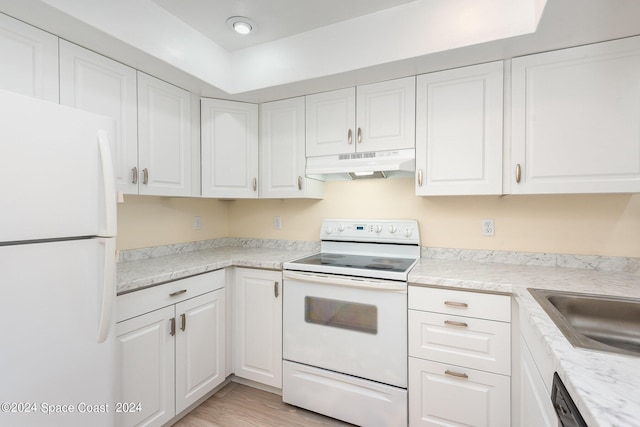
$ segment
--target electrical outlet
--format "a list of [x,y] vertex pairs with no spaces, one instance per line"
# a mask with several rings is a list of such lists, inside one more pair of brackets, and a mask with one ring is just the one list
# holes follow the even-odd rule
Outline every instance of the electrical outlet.
[[274,229],[277,230],[281,230],[282,228],[282,223],[281,216],[275,216],[274,219]]
[[195,216],[193,219],[193,226],[194,230],[201,230],[201,217],[199,216]]
[[493,237],[495,234],[495,226],[494,219],[482,219],[482,235],[484,236],[488,236]]

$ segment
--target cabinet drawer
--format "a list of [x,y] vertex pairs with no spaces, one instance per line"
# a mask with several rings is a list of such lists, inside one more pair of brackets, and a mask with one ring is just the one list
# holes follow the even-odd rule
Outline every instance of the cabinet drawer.
[[472,317],[505,322],[511,322],[511,297],[504,295],[488,294],[437,288],[414,286],[409,286],[408,295],[408,305],[409,309],[434,312],[459,316]]
[[409,352],[410,356],[459,365],[510,376],[511,368],[510,346],[511,340],[510,324],[508,323],[419,311],[409,310],[409,326],[408,330]]
[[409,423],[412,427],[453,425],[507,427],[510,425],[510,377],[486,372],[418,359],[409,357]]
[[117,315],[116,321],[119,322],[148,312],[192,298],[217,289],[223,288],[225,283],[225,273],[222,269],[207,273],[189,277],[164,284],[137,291],[132,292],[118,296],[116,305]]

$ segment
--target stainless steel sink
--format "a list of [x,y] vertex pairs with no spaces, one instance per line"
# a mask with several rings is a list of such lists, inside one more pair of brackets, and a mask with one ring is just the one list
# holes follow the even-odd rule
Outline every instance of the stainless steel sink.
[[529,291],[562,332],[572,345],[578,347],[614,353],[630,355],[640,357],[640,300],[636,299],[557,291],[529,288]]

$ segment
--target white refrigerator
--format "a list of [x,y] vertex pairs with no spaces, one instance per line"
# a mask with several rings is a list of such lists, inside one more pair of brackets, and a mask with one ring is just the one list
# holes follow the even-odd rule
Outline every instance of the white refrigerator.
[[112,119],[0,90],[0,415],[0,426],[113,426],[115,422],[115,310],[116,287],[115,266],[116,200],[110,149],[106,134],[115,134]]

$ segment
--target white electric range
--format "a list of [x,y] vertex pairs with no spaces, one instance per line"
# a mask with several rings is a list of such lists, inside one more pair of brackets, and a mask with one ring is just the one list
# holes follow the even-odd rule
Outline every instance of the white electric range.
[[283,400],[288,403],[359,425],[374,426],[407,425],[407,274],[420,258],[419,228],[416,220],[324,220],[321,229],[321,251],[315,255],[284,263],[283,338]]

